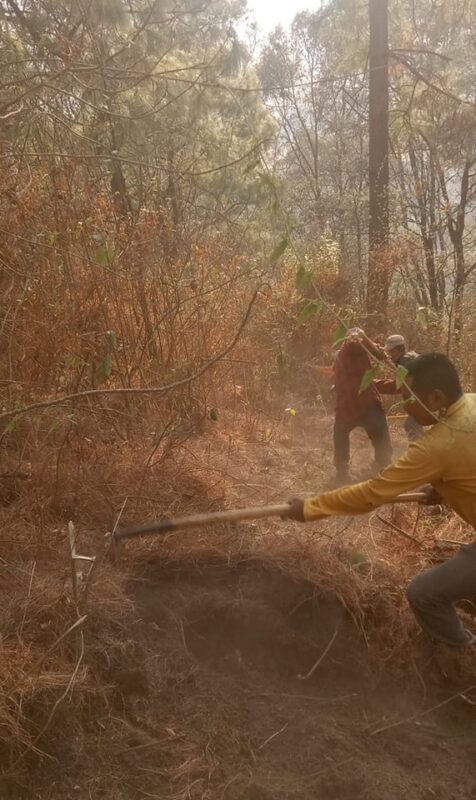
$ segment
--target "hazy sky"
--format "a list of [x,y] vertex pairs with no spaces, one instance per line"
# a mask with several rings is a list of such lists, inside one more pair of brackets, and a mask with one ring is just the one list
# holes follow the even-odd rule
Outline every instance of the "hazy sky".
[[321,4],[321,0],[288,0],[248,0],[249,17],[250,21],[254,18],[263,32],[267,33],[274,29],[278,24],[285,26],[290,24],[296,13],[305,10],[317,10]]

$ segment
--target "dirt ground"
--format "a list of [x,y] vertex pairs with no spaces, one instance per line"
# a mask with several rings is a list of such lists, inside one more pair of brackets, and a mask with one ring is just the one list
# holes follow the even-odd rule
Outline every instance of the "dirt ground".
[[[468,534],[458,523],[450,529],[448,519],[421,516],[413,509],[383,510],[384,525],[374,516],[302,527],[273,520],[216,531],[209,530],[126,544],[119,569],[128,571],[127,593],[135,607],[124,622],[122,650],[103,640],[103,678],[108,691],[92,696],[81,727],[68,739],[68,707],[61,709],[54,752],[35,773],[35,790],[17,785],[3,794],[12,800],[141,800],[294,800],[469,800],[476,797],[476,677],[461,668],[459,654],[439,653],[416,632],[403,597],[403,586],[410,575],[439,556],[449,529],[457,540]],[[275,438],[231,441],[224,435],[189,444],[191,463],[202,469],[204,447],[217,477],[214,502],[228,506],[281,499],[320,487],[330,475],[328,419],[316,431],[315,418],[302,416],[298,424],[285,420]],[[369,452],[357,433],[360,455],[355,467],[362,472],[369,467]],[[409,532],[415,541],[402,536],[387,523]]]
[[114,690],[106,706],[91,709],[84,734],[67,753],[59,736],[56,767],[46,763],[44,777],[38,775],[37,791],[7,795],[44,800],[136,800],[140,798],[208,800],[392,800],[468,800],[476,796],[476,690],[460,694],[462,686],[442,680],[424,648],[404,665],[383,659],[367,642],[335,595],[320,592],[313,582],[293,579],[275,566],[254,558],[207,558],[200,560],[147,560],[128,585],[136,606],[134,625],[130,633],[131,656],[109,673]]
[[[247,560],[235,563],[203,563],[190,567],[149,565],[133,588],[150,650],[164,654],[175,648],[182,668],[161,694],[162,669],[151,670],[151,693],[159,692],[156,704],[174,719],[180,706],[180,727],[170,737],[184,736],[190,747],[187,796],[254,800],[289,799],[356,800],[388,798],[463,800],[476,796],[476,722],[473,708],[461,699],[429,714],[422,713],[446,697],[440,687],[431,689],[424,699],[416,673],[403,675],[373,658],[351,619],[333,595],[320,595],[314,584],[293,580],[269,565]],[[153,767],[164,763],[160,746],[152,745],[147,782],[145,765],[130,781],[153,796],[166,796],[170,789],[165,779],[162,788]]]

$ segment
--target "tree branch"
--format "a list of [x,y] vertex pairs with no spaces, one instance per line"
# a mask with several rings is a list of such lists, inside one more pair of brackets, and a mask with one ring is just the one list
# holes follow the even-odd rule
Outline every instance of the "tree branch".
[[389,53],[393,56],[394,60],[400,63],[408,69],[414,77],[423,82],[427,86],[443,96],[461,104],[467,105],[474,109],[475,107],[475,103],[464,99],[455,94],[440,87],[433,83],[420,72],[408,59],[404,58],[401,54],[394,50]]

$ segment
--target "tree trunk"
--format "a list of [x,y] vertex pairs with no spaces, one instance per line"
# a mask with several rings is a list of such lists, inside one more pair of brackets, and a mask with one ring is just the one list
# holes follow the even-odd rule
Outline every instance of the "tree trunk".
[[111,158],[111,174],[110,185],[114,206],[118,217],[122,218],[126,217],[132,213],[132,206],[128,192],[125,178],[121,163],[118,159]]
[[388,206],[389,184],[389,149],[388,132],[389,110],[388,61],[388,0],[369,0],[370,45],[369,56],[369,251],[367,301],[367,311],[372,328],[376,330],[385,325],[387,312],[388,294],[390,280],[389,257],[389,211]]
[[429,207],[427,192],[423,192],[424,181],[423,166],[419,172],[416,154],[412,144],[409,144],[409,157],[414,180],[416,197],[419,215],[419,219],[420,235],[423,247],[426,270],[430,304],[433,309],[439,310],[439,297],[435,263],[434,243],[434,235],[429,226],[429,216],[427,210]]
[[453,330],[453,343],[455,355],[459,354],[464,326],[464,292],[466,281],[464,253],[462,240],[455,244],[455,272]]
[[467,276],[465,264],[464,247],[465,214],[468,201],[470,171],[476,159],[474,159],[465,163],[461,179],[460,199],[455,216],[452,215],[450,202],[444,172],[440,166],[439,173],[441,190],[447,206],[447,228],[454,249],[455,265],[454,288],[453,342],[455,355],[458,356],[463,334],[464,322],[464,291],[467,280]]

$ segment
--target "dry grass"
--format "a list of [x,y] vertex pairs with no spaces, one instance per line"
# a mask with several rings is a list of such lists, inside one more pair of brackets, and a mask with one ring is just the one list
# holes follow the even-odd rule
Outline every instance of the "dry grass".
[[[183,455],[171,453],[171,439],[157,447],[155,432],[147,444],[136,435],[111,450],[110,442],[92,441],[84,453],[81,434],[74,432],[62,452],[59,470],[53,441],[33,441],[34,431],[26,427],[29,455],[28,476],[12,480],[0,511],[2,530],[0,572],[0,636],[0,750],[5,791],[14,791],[14,786],[27,785],[41,764],[75,760],[86,728],[101,718],[108,725],[125,683],[139,684],[143,677],[137,669],[139,654],[134,639],[134,607],[125,590],[130,566],[123,562],[118,570],[112,562],[106,535],[122,511],[123,520],[135,520],[201,504],[210,505],[210,493],[198,478],[188,477]],[[71,582],[71,556],[66,524],[71,517],[75,521],[77,553],[99,559],[89,579],[90,562],[77,562],[78,588],[76,596]],[[87,432],[100,425],[96,417],[91,418]],[[149,454],[153,448],[156,463],[150,464]],[[185,438],[180,435],[173,438],[173,446]]]
[[123,638],[132,618],[132,604],[124,594],[124,577],[105,563],[98,565],[85,602],[86,576],[79,575],[78,596],[74,597],[70,576],[70,559],[51,549],[40,561],[28,562],[19,557],[14,563],[4,561],[0,593],[2,607],[0,665],[0,745],[4,779],[21,781],[42,755],[55,759],[72,748],[84,722],[84,714],[89,708],[91,696],[104,696],[102,702],[106,702],[107,682],[101,675],[103,655],[108,650],[109,663],[123,660]]

